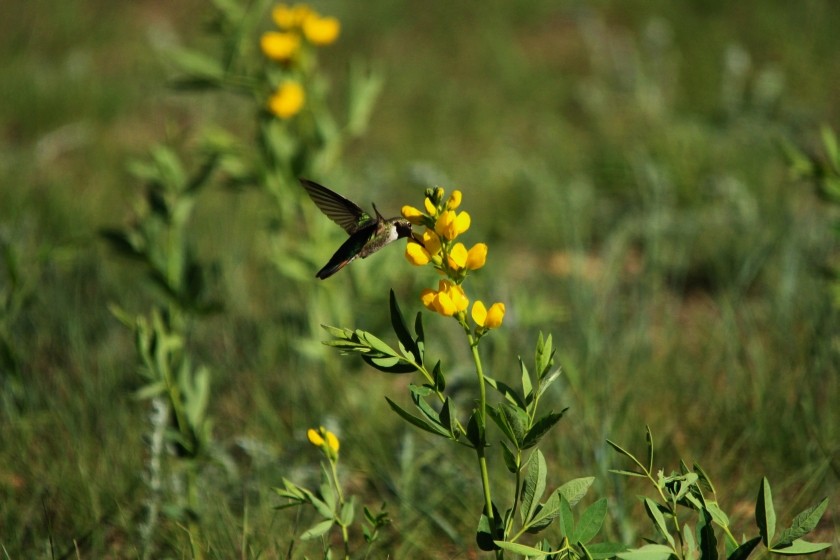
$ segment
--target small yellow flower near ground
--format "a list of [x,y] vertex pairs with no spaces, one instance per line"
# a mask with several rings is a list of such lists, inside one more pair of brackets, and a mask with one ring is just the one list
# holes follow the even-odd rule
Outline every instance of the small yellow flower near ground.
[[310,442],[317,447],[321,447],[325,442],[324,438],[320,435],[320,430],[325,430],[322,426],[319,431],[314,429],[315,428],[310,428],[307,432],[307,436]]
[[318,46],[325,46],[334,43],[338,38],[340,31],[340,22],[335,17],[322,17],[314,13],[312,13],[302,21],[302,28],[305,38],[312,44]]
[[268,100],[268,109],[279,118],[284,119],[290,118],[299,113],[303,106],[305,101],[305,93],[301,84],[295,81],[286,81],[280,85],[276,91]]
[[265,32],[261,37],[260,42],[260,46],[263,53],[268,59],[279,61],[287,61],[296,55],[300,47],[300,36],[294,33],[279,31]]
[[488,311],[482,301],[478,300],[473,305],[471,315],[476,324],[480,327],[488,329],[498,328],[502,323],[505,312],[505,305],[502,303],[494,303]]
[[435,230],[440,236],[452,241],[460,234],[469,229],[471,219],[467,212],[463,212],[457,213],[451,210],[446,210],[440,214],[435,224]]
[[311,428],[307,431],[307,436],[310,442],[317,447],[321,448],[333,458],[337,457],[340,445],[339,441],[336,435],[322,426],[317,429]]
[[416,208],[408,205],[402,206],[401,212],[402,216],[414,225],[423,225],[424,216],[422,212]]
[[301,26],[307,17],[315,12],[307,5],[303,4],[297,4],[293,6],[286,4],[279,4],[272,9],[272,18],[277,26],[281,29],[293,29]]

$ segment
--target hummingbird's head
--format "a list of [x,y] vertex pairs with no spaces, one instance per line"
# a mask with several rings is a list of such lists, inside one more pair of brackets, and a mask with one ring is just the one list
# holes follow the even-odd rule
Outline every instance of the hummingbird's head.
[[412,224],[408,220],[404,219],[399,219],[395,221],[395,226],[397,233],[397,239],[403,238],[410,237],[414,238],[412,228]]

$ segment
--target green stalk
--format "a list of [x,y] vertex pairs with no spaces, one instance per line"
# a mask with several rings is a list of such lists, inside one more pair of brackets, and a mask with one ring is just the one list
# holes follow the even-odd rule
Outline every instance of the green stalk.
[[[478,420],[481,434],[485,434],[486,428],[486,386],[481,359],[478,350],[478,339],[473,336],[465,322],[460,322],[465,329],[476,368],[479,390]],[[475,448],[480,468],[485,504],[485,512],[488,519],[491,531],[495,531],[495,521],[493,512],[490,483],[484,441],[484,435],[482,435],[481,443]],[[503,558],[503,551],[497,549],[496,558]]]

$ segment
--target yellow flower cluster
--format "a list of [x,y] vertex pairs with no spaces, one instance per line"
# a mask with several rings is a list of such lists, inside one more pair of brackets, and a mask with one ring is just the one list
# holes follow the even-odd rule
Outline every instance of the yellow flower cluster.
[[334,43],[340,34],[340,22],[334,17],[322,16],[309,6],[304,4],[297,4],[292,6],[285,4],[278,4],[272,11],[272,17],[279,30],[266,32],[262,35],[260,43],[261,49],[267,58],[280,62],[290,62],[299,52],[302,45],[302,39],[315,46],[324,46]]
[[322,426],[317,429],[311,428],[307,431],[307,436],[310,442],[317,447],[321,448],[327,456],[333,459],[337,458],[340,444],[336,435]]
[[[439,281],[438,290],[426,289],[421,292],[421,300],[427,308],[444,316],[455,317],[465,325],[465,314],[470,302],[461,285],[469,271],[478,270],[485,265],[488,249],[485,243],[477,243],[468,250],[464,244],[454,240],[470,228],[471,216],[465,211],[457,212],[462,200],[462,193],[456,189],[444,202],[444,189],[427,189],[423,211],[411,206],[403,206],[402,215],[413,224],[427,227],[420,238],[410,238],[405,253],[407,260],[414,265],[423,266],[431,263],[433,267],[449,279]],[[475,301],[471,315],[480,330],[500,327],[505,311],[504,303],[494,303],[488,311],[481,301]]]
[[[334,17],[322,16],[306,4],[278,4],[272,11],[272,17],[279,30],[265,32],[260,39],[260,49],[268,59],[289,66],[297,62],[305,42],[314,46],[326,46],[336,41],[340,32],[340,22]],[[288,119],[296,115],[303,108],[305,101],[305,93],[300,81],[288,79],[280,85],[270,97],[267,106],[270,112],[282,119]]]

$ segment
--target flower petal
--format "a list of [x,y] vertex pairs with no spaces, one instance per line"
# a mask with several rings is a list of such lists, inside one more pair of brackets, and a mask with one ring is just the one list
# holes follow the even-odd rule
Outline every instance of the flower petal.
[[422,246],[418,243],[411,241],[409,241],[406,247],[405,256],[410,263],[416,266],[422,266],[428,264],[431,259],[429,252]]
[[487,245],[483,243],[477,243],[469,250],[465,265],[469,270],[476,270],[483,267],[485,265],[488,249]]
[[487,312],[485,327],[491,329],[501,326],[505,313],[506,309],[504,304],[498,302],[493,304]]
[[473,304],[471,315],[476,324],[480,327],[484,327],[487,315],[487,311],[482,301],[478,300]]
[[467,264],[468,253],[466,247],[461,243],[457,243],[450,249],[449,256],[449,266],[456,271],[462,269]]
[[411,206],[406,205],[402,207],[401,212],[403,217],[410,221],[413,225],[422,225],[424,220],[424,216],[421,211]]
[[446,208],[450,210],[454,210],[460,206],[462,198],[462,193],[458,190],[454,190],[447,201]]

